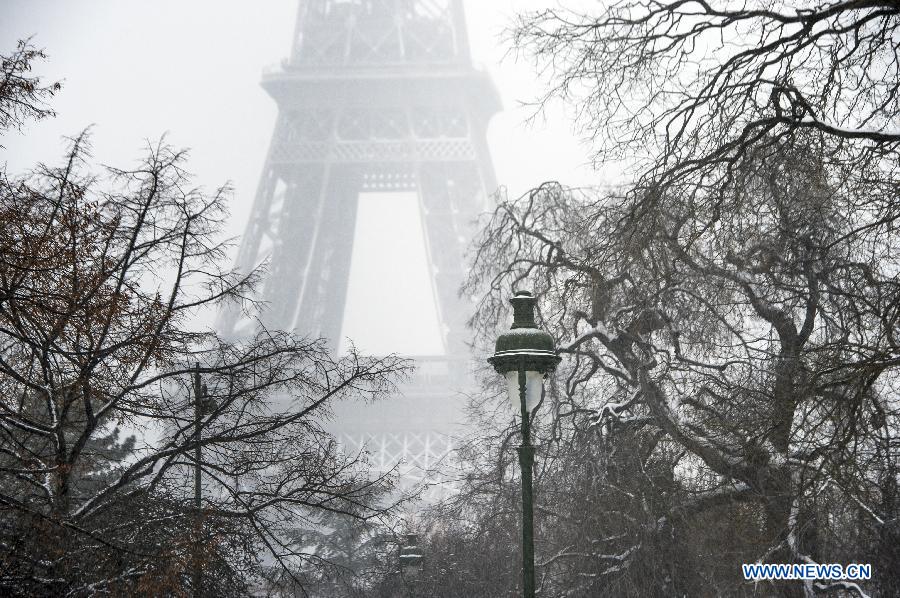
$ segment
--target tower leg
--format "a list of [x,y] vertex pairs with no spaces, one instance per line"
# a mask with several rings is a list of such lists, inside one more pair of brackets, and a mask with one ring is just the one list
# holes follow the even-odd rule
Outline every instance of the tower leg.
[[328,199],[319,214],[308,267],[303,277],[304,281],[299,300],[294,303],[295,309],[289,327],[300,334],[326,338],[333,348],[338,348],[342,326],[353,246],[357,211],[362,178],[360,168],[352,165],[330,166],[331,171],[323,195]]

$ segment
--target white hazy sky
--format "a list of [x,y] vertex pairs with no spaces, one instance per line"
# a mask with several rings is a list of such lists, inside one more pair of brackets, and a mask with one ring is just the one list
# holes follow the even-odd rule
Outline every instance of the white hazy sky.
[[[64,87],[52,103],[59,117],[28,126],[22,135],[11,133],[4,139],[0,157],[12,173],[22,172],[40,161],[51,163],[60,159],[64,146],[62,139],[92,125],[93,154],[98,162],[126,167],[137,161],[147,143],[165,134],[170,144],[191,148],[190,166],[200,185],[211,189],[229,180],[235,189],[228,235],[241,235],[251,206],[276,114],[276,105],[258,85],[263,68],[276,66],[289,52],[298,0],[158,0],[145,2],[118,0],[0,0],[0,51],[9,53],[18,39],[34,35],[34,43],[46,49],[50,60],[35,71],[48,81],[61,80]],[[515,196],[546,180],[559,180],[575,186],[601,182],[600,175],[588,167],[588,152],[573,133],[571,120],[560,108],[551,108],[539,122],[525,125],[531,109],[519,106],[537,95],[542,87],[531,66],[507,55],[499,36],[517,10],[546,7],[552,3],[536,0],[465,1],[473,61],[491,73],[506,109],[489,124],[488,139],[498,181]],[[379,261],[371,258],[389,221],[375,222],[365,216],[379,213],[367,199],[360,204],[360,222],[344,334],[354,337],[361,349],[377,352],[435,353],[437,340],[433,309],[418,310],[419,318],[400,337],[391,339],[371,322],[409,321],[410,307],[431,300],[425,275],[407,276],[407,303],[371,296],[368,302],[384,306],[382,314],[358,313],[363,291],[390,273],[371,271]],[[415,203],[400,199],[391,216],[398,225],[418,219],[405,208]],[[395,269],[424,273],[420,257],[413,256],[407,264],[393,264]],[[421,233],[408,228],[398,243],[421,244]],[[377,286],[383,292],[397,289],[391,282]]]

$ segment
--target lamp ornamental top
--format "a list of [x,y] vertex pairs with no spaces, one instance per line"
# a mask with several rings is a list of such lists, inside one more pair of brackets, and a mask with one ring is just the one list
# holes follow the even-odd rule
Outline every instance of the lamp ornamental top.
[[514,319],[511,329],[522,328],[537,328],[534,316],[534,309],[536,301],[535,297],[528,291],[521,290],[515,293],[514,297],[509,300],[513,304],[514,315]]
[[523,367],[528,371],[535,371],[544,374],[554,370],[560,359],[556,352],[553,337],[544,330],[538,329],[534,316],[535,298],[529,291],[518,291],[510,301],[513,306],[514,320],[510,330],[499,335],[496,341],[494,354],[488,360],[498,372],[503,373]]

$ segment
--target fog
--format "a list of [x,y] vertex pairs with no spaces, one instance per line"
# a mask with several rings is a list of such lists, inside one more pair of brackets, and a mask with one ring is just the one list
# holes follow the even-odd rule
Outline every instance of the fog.
[[[66,2],[43,0],[4,0],[0,31],[0,46],[10,50],[19,39],[31,36],[34,44],[45,49],[50,59],[38,67],[39,76],[64,83],[53,104],[58,117],[30,125],[21,133],[8,135],[0,155],[12,173],[23,172],[38,163],[59,161],[65,149],[64,139],[90,126],[93,154],[98,163],[123,166],[134,164],[148,145],[164,135],[168,143],[191,150],[189,165],[199,185],[211,189],[228,182],[234,189],[226,235],[237,237],[244,231],[277,114],[276,102],[258,85],[263,72],[277,68],[289,54],[298,0],[270,0],[264,3],[216,1],[136,3],[105,0]],[[501,36],[516,10],[543,7],[548,1],[465,2],[468,31],[474,64],[490,73],[501,97],[504,110],[490,121],[488,142],[498,184],[507,187],[509,195],[517,195],[547,179],[575,185],[590,184],[616,175],[592,170],[586,148],[573,132],[572,119],[557,106],[550,106],[534,120],[535,108],[525,105],[541,92],[541,81],[530,64],[516,59]],[[436,318],[414,203],[362,197],[342,337],[351,337],[361,350],[425,355],[440,352]],[[212,324],[212,315],[206,313],[198,324]],[[390,268],[384,267],[383,255],[394,256]]]
[[[19,39],[45,51],[27,75],[32,53],[7,63],[0,92],[0,595],[900,596],[900,3],[725,3],[566,0],[574,11],[531,13],[515,31],[555,74],[519,58],[504,34],[520,12],[551,7],[562,0],[0,0],[0,52],[15,53]],[[69,144],[88,129],[93,157],[79,175],[146,165],[157,144],[191,149],[186,164],[205,196],[186,188],[177,161],[136,173],[131,184],[100,177],[88,199],[108,200],[98,218],[79,183],[42,167],[85,156]],[[40,113],[42,84],[63,83],[50,105],[58,114],[17,131],[4,130]],[[217,300],[251,291],[270,309],[254,313]],[[462,260],[478,215],[491,215],[475,253]],[[270,261],[265,278],[219,276]],[[539,187],[622,185],[625,193]],[[563,100],[536,108],[552,79]],[[211,235],[234,239],[224,262]],[[514,329],[501,316],[514,289]],[[219,222],[218,200],[227,200],[231,216]],[[481,297],[460,296],[466,277]]]

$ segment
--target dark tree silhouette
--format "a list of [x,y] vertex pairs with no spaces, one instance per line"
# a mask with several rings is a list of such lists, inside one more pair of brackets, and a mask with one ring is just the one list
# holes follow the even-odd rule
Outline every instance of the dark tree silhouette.
[[[544,464],[572,469],[595,459],[595,487],[555,496],[560,506],[545,513],[548,531],[576,527],[588,537],[569,546],[560,537],[541,548],[548,595],[576,587],[585,594],[695,594],[699,577],[717,594],[741,592],[740,562],[872,562],[879,573],[870,583],[779,583],[774,590],[788,596],[835,592],[895,594],[898,587],[896,486],[898,457],[898,321],[900,302],[897,221],[900,61],[895,50],[900,11],[896,2],[747,3],[719,8],[704,2],[625,1],[601,4],[593,14],[555,9],[521,15],[511,40],[550,77],[550,88],[538,105],[559,97],[576,106],[579,126],[592,141],[597,162],[620,160],[635,168],[634,182],[620,190],[575,190],[550,182],[516,200],[501,201],[476,244],[467,292],[483,298],[472,324],[483,343],[494,339],[511,287],[525,282],[542,296],[543,323],[553,331],[566,358],[545,411]],[[724,556],[708,530],[728,534],[733,551]],[[672,575],[649,575],[644,563],[670,564]],[[622,457],[624,446],[638,451],[640,459]],[[591,507],[602,511],[593,524]]]
[[46,103],[62,86],[58,82],[47,85],[42,84],[39,78],[30,74],[34,62],[47,58],[42,50],[35,47],[28,40],[22,40],[10,55],[0,55],[0,131],[5,132],[11,129],[19,129],[26,120],[33,119],[38,120],[55,114]]
[[[291,538],[298,527],[319,525],[325,513],[370,520],[387,512],[391,505],[381,500],[390,480],[371,477],[358,455],[344,456],[320,426],[332,403],[345,397],[376,399],[406,370],[406,363],[394,357],[332,356],[324,341],[259,328],[252,337],[231,342],[193,324],[192,319],[226,301],[239,301],[251,312],[257,308],[249,298],[260,272],[239,275],[222,266],[228,244],[219,239],[229,193],[227,186],[208,194],[194,187],[185,168],[186,154],[162,143],[149,148],[143,162],[133,169],[90,171],[87,135],[75,137],[61,167],[40,166],[22,177],[0,177],[0,533],[0,586],[6,595],[176,594],[191,591],[218,596],[243,594],[263,584],[273,563],[289,576],[325,560]],[[0,102],[2,132],[50,112],[40,104],[53,90],[23,76],[41,54],[25,44],[3,62]],[[189,480],[199,453],[204,484],[201,508],[194,507]],[[193,375],[201,375],[207,398],[198,424],[194,417]],[[191,588],[197,559],[202,559],[202,588]],[[131,430],[135,436],[119,443],[119,430]]]
[[[594,429],[605,442],[624,441],[642,431],[649,461],[660,463],[674,476],[675,488],[655,482],[644,494],[665,493],[664,512],[616,539],[616,551],[595,542],[595,554],[640,555],[648,531],[663,532],[687,516],[703,516],[724,504],[734,505],[730,516],[755,504],[758,540],[734,562],[850,562],[871,559],[881,573],[876,583],[889,594],[896,585],[897,558],[853,536],[897,538],[895,496],[900,405],[896,393],[900,299],[897,223],[900,213],[894,187],[858,171],[823,161],[818,132],[775,143],[747,158],[731,184],[712,198],[630,195],[624,197],[569,190],[550,183],[515,201],[501,203],[480,240],[468,290],[485,296],[474,322],[483,340],[494,338],[511,287],[527,279],[543,299],[544,324],[556,333],[565,361],[546,417],[551,418],[548,440]],[[781,589],[788,595],[804,592],[800,584],[787,584]],[[616,563],[604,573],[622,576],[624,563]]]
[[829,141],[829,150],[838,153],[843,162],[861,167],[875,163],[895,173],[900,130],[896,129],[900,106],[900,61],[894,43],[900,23],[900,6],[891,1],[830,0],[816,3],[761,0],[718,6],[700,0],[603,2],[593,14],[561,9],[522,14],[511,33],[513,43],[552,79],[544,101],[558,96],[576,103],[582,130],[592,139],[598,161],[621,159],[640,162],[640,184],[672,185],[693,192],[726,179],[752,146],[778,143],[802,131],[821,132]]

